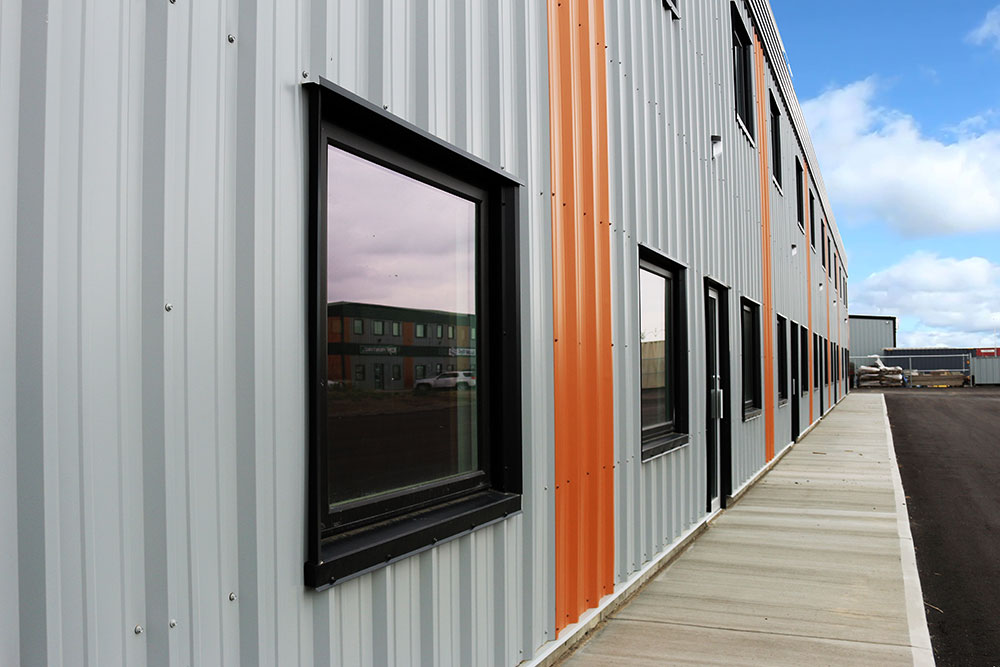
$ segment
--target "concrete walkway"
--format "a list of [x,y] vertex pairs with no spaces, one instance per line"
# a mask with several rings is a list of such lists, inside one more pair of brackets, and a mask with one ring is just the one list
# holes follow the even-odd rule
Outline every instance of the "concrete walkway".
[[759,664],[774,665],[880,665],[933,664],[907,516],[882,394],[854,394],[841,403],[732,509],[722,514],[693,545],[613,617],[567,660],[567,665]]

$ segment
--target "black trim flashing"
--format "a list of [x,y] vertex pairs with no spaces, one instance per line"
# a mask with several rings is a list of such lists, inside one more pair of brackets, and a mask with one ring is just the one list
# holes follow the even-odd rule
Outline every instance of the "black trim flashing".
[[323,543],[317,562],[306,562],[304,569],[306,586],[319,591],[398,561],[442,543],[456,539],[477,529],[504,519],[521,511],[521,495],[489,490],[399,517],[382,523],[345,533]]

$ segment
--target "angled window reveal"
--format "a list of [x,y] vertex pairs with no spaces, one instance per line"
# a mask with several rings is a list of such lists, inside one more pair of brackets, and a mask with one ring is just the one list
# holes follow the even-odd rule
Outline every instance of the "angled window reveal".
[[647,248],[640,247],[639,286],[640,411],[642,460],[646,460],[687,443],[687,358],[686,325],[682,268]]
[[809,197],[809,213],[810,235],[810,244],[814,251],[816,248],[816,237],[815,214],[815,199],[814,195],[810,190]]
[[761,337],[760,306],[744,298],[741,304],[742,314],[741,318],[742,390],[743,418],[747,419],[760,413],[762,407],[761,374]]
[[676,20],[681,18],[680,11],[679,11],[681,0],[662,0],[663,8],[671,12],[673,18]]
[[776,347],[778,367],[778,397],[780,401],[786,401],[789,397],[788,356],[787,331],[787,319],[777,314],[776,323]]
[[776,101],[772,94],[770,97],[770,114],[771,156],[772,174],[779,187],[782,186],[782,167],[780,110]]
[[804,171],[801,162],[797,156],[795,160],[796,176],[796,209],[797,215],[796,219],[799,227],[804,233]]
[[[311,259],[309,276],[311,325],[309,509],[306,585],[321,589],[519,511],[521,486],[519,342],[517,274],[517,184],[485,164],[397,120],[383,110],[328,84],[310,86]],[[346,341],[335,332],[345,316],[354,317],[354,333],[364,332],[360,315],[373,320],[372,333],[383,336],[387,319],[399,340]],[[459,346],[438,340],[455,325],[472,328],[478,321],[480,338]],[[443,361],[453,361],[464,382],[428,376],[431,367],[440,375]],[[433,409],[413,410],[413,401],[432,401]]]

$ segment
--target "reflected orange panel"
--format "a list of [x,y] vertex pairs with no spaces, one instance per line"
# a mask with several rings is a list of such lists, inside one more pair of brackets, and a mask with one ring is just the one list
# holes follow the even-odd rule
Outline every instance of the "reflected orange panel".
[[607,113],[603,0],[548,0],[548,34],[552,199],[555,447],[555,509],[556,631],[578,620],[583,611],[597,606],[602,597],[614,591],[613,439],[613,412]]
[[754,30],[757,101],[759,162],[761,189],[762,271],[762,283],[763,373],[764,388],[763,397],[763,409],[765,425],[765,461],[771,461],[774,457],[775,426],[774,335],[772,260],[770,197],[770,169],[768,153],[768,105],[763,48]]

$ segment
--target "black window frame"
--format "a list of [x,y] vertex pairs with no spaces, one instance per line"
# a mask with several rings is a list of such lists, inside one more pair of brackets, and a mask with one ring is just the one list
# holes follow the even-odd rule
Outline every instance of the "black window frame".
[[[645,462],[690,443],[689,424],[686,282],[686,272],[684,267],[651,248],[640,245],[638,249],[638,264],[640,275],[643,270],[668,278],[669,291],[665,295],[664,310],[668,313],[670,338],[665,353],[669,355],[670,375],[666,381],[671,382],[672,418],[665,426],[642,428],[640,407],[640,460]],[[641,365],[641,341],[637,348]],[[640,305],[641,294],[637,287],[637,301]]]
[[827,240],[828,241],[826,222],[824,217],[821,221],[821,262],[824,272],[827,266],[828,248]]
[[679,4],[680,0],[662,0],[663,7],[671,12],[672,16],[674,20],[679,20],[681,17],[679,9]]
[[394,337],[401,337],[401,323],[398,321],[392,321],[391,326],[391,335]]
[[361,318],[353,318],[352,325],[352,335],[364,335],[364,320]]
[[819,389],[821,382],[821,367],[820,344],[821,339],[818,333],[813,333],[813,389],[815,390]]
[[815,216],[815,195],[810,188],[809,195],[809,212],[810,234],[810,244],[814,252],[816,249],[816,245],[815,241],[816,239]]
[[810,391],[809,374],[809,339],[810,333],[807,328],[803,327],[800,330],[800,380],[799,385],[800,389],[799,396],[805,396]]
[[414,338],[427,338],[427,325],[423,323],[414,323]]
[[383,336],[385,329],[385,322],[382,320],[372,320],[372,335],[377,336]]
[[731,3],[731,11],[734,97],[735,101],[734,108],[736,118],[750,138],[754,140],[754,92],[753,79],[754,75],[753,56],[753,41],[740,13],[735,3]]
[[[742,412],[744,421],[759,416],[762,412],[762,379],[761,309],[760,305],[746,298],[741,298],[741,327],[740,331],[741,345],[741,370]],[[750,341],[747,340],[746,318],[750,315]],[[748,375],[750,379],[749,384],[747,380]]]
[[776,331],[777,367],[778,375],[777,392],[779,404],[787,402],[789,398],[789,391],[788,336],[788,324],[787,319],[779,314],[776,314]]
[[795,158],[796,184],[796,203],[797,223],[803,234],[805,230],[805,212],[804,208],[805,204],[804,197],[804,170],[800,159],[797,155]]
[[772,169],[772,175],[780,190],[783,186],[782,175],[781,127],[781,112],[773,93],[769,94],[770,130],[771,135]]
[[[317,591],[377,569],[521,511],[522,478],[519,245],[518,201],[523,185],[501,170],[392,115],[387,111],[324,79],[303,85],[308,104],[308,133],[309,243],[307,321],[309,336],[309,366],[307,392],[309,403],[309,448],[306,558],[303,583]],[[339,505],[336,511],[331,510],[327,453],[336,443],[328,437],[327,398],[327,214],[328,152],[332,146],[476,203],[477,219],[476,261],[476,295],[479,336],[477,402],[479,470]]]
[[455,337],[455,329],[454,325],[449,324],[447,327],[447,338],[450,339],[454,339]]

